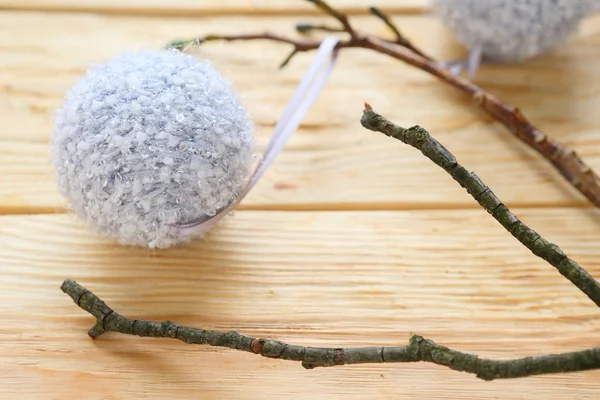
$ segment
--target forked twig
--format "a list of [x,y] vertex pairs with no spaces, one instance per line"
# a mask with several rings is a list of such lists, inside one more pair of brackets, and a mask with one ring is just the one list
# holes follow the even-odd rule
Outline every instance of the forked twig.
[[[575,151],[537,129],[517,108],[502,101],[465,78],[454,75],[440,63],[425,54],[410,42],[381,10],[371,7],[371,13],[379,18],[391,29],[395,36],[394,40],[385,39],[374,35],[358,32],[351,26],[347,16],[320,0],[305,0],[312,3],[339,22],[342,27],[338,28],[321,25],[300,24],[297,28],[299,32],[306,33],[315,30],[324,30],[330,32],[346,32],[350,37],[346,40],[341,40],[336,48],[366,48],[389,56],[427,72],[470,96],[488,114],[507,128],[516,137],[547,159],[562,176],[594,205],[600,208],[600,178],[579,156]],[[287,43],[293,46],[293,50],[281,65],[285,66],[296,53],[309,51],[318,48],[320,42],[309,39],[294,39],[268,33],[258,33],[249,35],[209,35],[199,38],[173,42],[168,45],[180,49],[212,40],[250,40],[261,39]]]
[[371,13],[382,20],[394,34],[396,38],[394,42],[412,51],[416,54],[428,60],[433,60],[432,58],[424,53],[419,49],[412,44],[399,30],[395,25],[383,11],[376,7],[370,7]]
[[351,39],[356,39],[357,35],[354,29],[349,22],[348,16],[332,7],[326,2],[322,0],[306,0],[314,4],[323,11],[337,20],[342,26],[345,32],[349,34]]
[[301,362],[305,369],[357,364],[378,363],[399,363],[428,362],[447,367],[453,370],[470,373],[483,380],[507,379],[546,374],[574,372],[600,368],[600,347],[583,351],[499,361],[480,358],[476,355],[453,350],[417,335],[411,337],[407,346],[342,348],[327,348],[311,347],[289,344],[276,340],[250,337],[236,331],[222,332],[184,326],[170,321],[161,322],[127,318],[114,311],[93,293],[72,280],[65,280],[61,286],[61,290],[72,298],[78,306],[96,318],[96,324],[87,332],[91,338],[97,338],[106,332],[113,332],[148,337],[172,338],[191,344],[215,346],[248,352],[268,358]]

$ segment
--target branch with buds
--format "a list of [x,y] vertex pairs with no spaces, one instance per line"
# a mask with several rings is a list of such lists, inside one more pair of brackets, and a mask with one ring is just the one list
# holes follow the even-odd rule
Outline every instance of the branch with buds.
[[[350,37],[337,43],[337,49],[352,48],[363,48],[387,55],[430,74],[470,96],[477,105],[493,118],[505,126],[512,134],[541,155],[577,190],[595,206],[600,208],[600,178],[579,156],[575,151],[537,129],[517,108],[502,101],[465,78],[455,75],[442,63],[433,59],[407,39],[383,11],[375,7],[370,8],[371,13],[385,23],[394,34],[394,39],[388,39],[357,31],[351,24],[347,16],[321,0],[307,0],[324,12],[337,20],[341,27],[335,27],[324,25],[298,24],[296,28],[299,33],[306,35],[314,31],[345,33]],[[196,38],[173,41],[167,46],[183,50],[189,47],[213,41],[230,41],[267,40],[292,45],[293,49],[280,66],[284,68],[297,53],[315,50],[321,45],[318,40],[304,39],[296,39],[268,32],[247,34],[231,35],[212,34]]]

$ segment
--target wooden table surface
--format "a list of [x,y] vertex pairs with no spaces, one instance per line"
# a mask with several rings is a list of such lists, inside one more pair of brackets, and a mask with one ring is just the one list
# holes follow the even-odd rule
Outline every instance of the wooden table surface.
[[[324,91],[280,156],[236,212],[204,240],[180,248],[158,251],[123,247],[97,237],[67,210],[55,186],[48,150],[53,115],[64,94],[91,63],[105,61],[126,49],[159,48],[172,39],[209,33],[230,33],[269,30],[293,34],[294,23],[329,21],[305,1],[167,0],[0,0],[0,399],[428,399],[598,399],[600,390],[600,371],[486,382],[472,376],[425,363],[365,365],[304,370],[299,364],[229,350],[185,344],[177,341],[108,334],[94,341],[86,335],[94,320],[59,290],[63,279],[72,278],[95,292],[119,312],[133,318],[168,320],[206,329],[237,330],[245,334],[313,346],[404,345],[414,332],[456,349],[497,360],[600,346],[600,320],[597,308],[553,268],[520,245],[443,171],[412,148],[360,127],[364,100],[401,126],[421,124],[452,151],[466,168],[476,172],[524,222],[560,247],[594,275],[600,278],[600,214],[539,156],[478,110],[468,98],[423,72],[368,50],[344,50]],[[587,20],[572,40],[552,53],[519,66],[485,67],[475,81],[508,103],[517,105],[540,129],[577,150],[592,167],[600,171],[600,17]],[[236,87],[254,117],[261,149],[314,54],[301,54],[283,71],[276,68],[290,49],[285,45],[257,41],[253,43],[214,43],[192,52],[211,59]],[[366,3],[356,0],[331,0],[331,4],[352,12],[355,25],[378,34],[388,34],[383,25],[363,10],[373,4],[385,5],[407,36],[436,57],[446,59],[464,55],[464,51],[430,14],[428,0],[397,0]]]

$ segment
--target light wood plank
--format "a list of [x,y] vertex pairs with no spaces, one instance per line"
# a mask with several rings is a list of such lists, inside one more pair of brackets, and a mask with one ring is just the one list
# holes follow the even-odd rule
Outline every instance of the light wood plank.
[[[468,99],[429,76],[386,57],[363,50],[344,51],[328,85],[285,150],[240,207],[254,209],[384,209],[477,207],[473,200],[444,173],[410,147],[361,128],[359,120],[365,100],[399,124],[422,124],[450,149],[466,167],[477,172],[509,206],[559,206],[588,204],[548,163],[478,111]],[[54,187],[47,146],[52,127],[52,116],[66,91],[90,63],[103,61],[126,49],[159,48],[166,40],[211,32],[261,31],[266,24],[274,30],[293,34],[294,18],[265,18],[163,19],[69,14],[48,16],[40,13],[0,13],[0,23],[10,35],[0,35],[0,115],[4,124],[0,132],[0,213],[61,211],[65,205]],[[600,90],[600,54],[591,50],[599,41],[600,19],[587,21],[577,39],[551,55],[519,67],[484,68],[477,81],[499,96],[520,107],[542,130],[576,149],[593,168],[600,171],[600,113],[596,112]],[[208,57],[233,81],[256,120],[260,145],[265,146],[271,130],[313,57],[303,53],[283,71],[276,68],[290,48],[270,42],[212,44],[193,52],[199,57]],[[461,55],[461,50],[445,33],[437,21],[426,17],[396,18],[409,37],[434,54],[446,58]],[[360,17],[357,23],[372,32],[385,34],[385,27],[373,19]]]
[[[287,15],[310,14],[318,15],[324,13],[306,0],[179,0],[172,1],[166,0],[128,0],[124,1],[108,0],[88,0],[75,2],[67,0],[0,0],[0,10],[28,10],[61,12],[63,11],[80,12],[157,15],[162,17],[169,16],[207,16],[241,14],[248,15]],[[373,6],[378,6],[384,9],[389,13],[396,13],[407,14],[429,12],[430,8],[430,0],[380,0],[367,3],[355,0],[328,0],[328,4],[351,15],[369,14],[368,7]]]
[[[275,338],[293,343],[321,346],[395,345],[406,342],[411,333],[419,333],[443,344],[488,357],[505,358],[581,349],[599,345],[600,322],[597,308],[548,265],[531,254],[482,211],[382,212],[277,212],[243,211],[228,219],[205,240],[183,248],[151,252],[143,249],[122,247],[100,240],[69,215],[0,216],[0,355],[0,388],[4,398],[116,399],[139,398],[261,399],[265,398],[324,399],[497,399],[594,399],[598,391],[599,371],[484,383],[471,376],[428,364],[357,366],[305,371],[299,365],[216,348],[192,347],[176,341],[145,339],[112,334],[93,342],[85,335],[93,320],[58,289],[63,279],[72,278],[94,291],[117,310],[130,317],[173,320],[188,325],[221,330],[234,329],[250,335]],[[578,209],[518,210],[519,217],[557,244],[595,275],[600,277],[600,215],[597,211]]]

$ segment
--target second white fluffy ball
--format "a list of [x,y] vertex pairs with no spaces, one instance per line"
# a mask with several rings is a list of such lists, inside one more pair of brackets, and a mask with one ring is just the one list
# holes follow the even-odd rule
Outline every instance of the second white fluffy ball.
[[484,56],[499,62],[512,63],[521,62],[542,54],[565,42],[578,28],[583,19],[598,11],[598,0],[432,0],[435,12],[463,45],[471,50],[480,45]]

